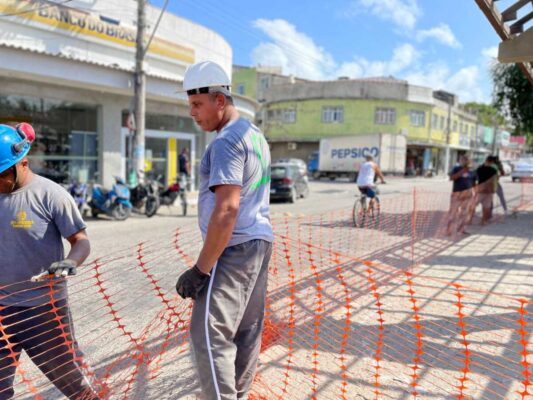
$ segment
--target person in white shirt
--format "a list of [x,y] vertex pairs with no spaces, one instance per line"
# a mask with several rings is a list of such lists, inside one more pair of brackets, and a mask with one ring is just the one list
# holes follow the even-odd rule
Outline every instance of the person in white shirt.
[[366,158],[366,162],[362,164],[358,174],[357,180],[357,184],[359,189],[361,193],[365,195],[372,200],[375,198],[376,194],[374,181],[376,174],[383,184],[386,183],[383,175],[378,165],[374,160],[373,156],[367,154]]

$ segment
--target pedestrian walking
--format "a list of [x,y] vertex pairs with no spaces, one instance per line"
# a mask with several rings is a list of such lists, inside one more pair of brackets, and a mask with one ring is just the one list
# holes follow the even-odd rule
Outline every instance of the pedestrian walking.
[[189,152],[188,148],[183,148],[178,158],[179,169],[179,173],[188,176],[190,175],[190,167]]
[[462,155],[458,164],[453,167],[449,174],[449,178],[453,183],[452,193],[450,199],[450,207],[448,217],[447,230],[447,234],[451,235],[455,232],[463,234],[468,234],[465,230],[465,226],[468,222],[469,216],[469,212],[472,208],[474,199],[473,187],[475,183],[475,173],[471,169],[471,162],[468,156]]
[[[74,337],[65,277],[76,273],[76,267],[86,259],[90,251],[90,244],[85,230],[86,226],[72,198],[61,186],[32,172],[28,165],[27,154],[36,135],[29,124],[20,124],[15,128],[0,124],[0,230],[2,238],[0,242],[0,373],[0,400],[9,399],[14,396],[13,384],[20,356],[23,349],[31,360],[68,399],[100,399],[87,376],[88,369]],[[66,238],[72,247],[65,259],[62,238]]]
[[189,148],[183,148],[178,158],[179,183],[183,190],[190,190],[191,166],[189,156]]
[[181,297],[194,299],[190,332],[203,398],[221,400],[246,399],[254,378],[261,342],[268,274],[268,265],[272,250],[273,234],[269,214],[270,178],[270,154],[268,145],[262,132],[248,120],[241,118],[233,103],[229,77],[218,64],[208,61],[192,65],[186,71],[183,85],[188,95],[190,114],[204,131],[217,133],[215,139],[207,148],[200,165],[199,222],[204,242],[196,264],[179,277],[176,288]]
[[488,156],[483,164],[476,169],[476,174],[478,186],[476,187],[477,197],[477,204],[482,204],[482,217],[481,224],[483,225],[487,224],[492,217],[493,196],[497,188],[497,177],[498,173],[496,168],[494,168],[494,156]]
[[499,156],[495,156],[494,159],[494,167],[497,169],[498,175],[497,189],[496,193],[501,204],[505,214],[507,215],[508,211],[508,209],[504,193],[503,188],[500,182],[500,178],[501,176],[505,176],[505,172]]

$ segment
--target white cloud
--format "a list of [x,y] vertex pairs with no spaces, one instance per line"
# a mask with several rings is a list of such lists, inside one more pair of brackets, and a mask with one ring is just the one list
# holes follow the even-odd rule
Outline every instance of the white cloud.
[[391,21],[398,26],[402,28],[413,29],[421,12],[416,0],[356,0],[351,2],[348,8],[344,13],[344,16],[348,17],[352,17],[364,11],[368,11],[377,17],[387,21]]
[[314,42],[312,38],[303,33],[297,31],[295,26],[285,20],[279,19],[273,20],[259,19],[254,22],[254,26],[264,32],[273,42],[267,43],[262,43],[252,51],[252,61],[256,64],[271,65],[275,65],[283,67],[284,72],[288,74],[292,74],[310,79],[326,79],[328,74],[336,66],[332,56]]
[[432,38],[438,41],[443,44],[453,48],[461,48],[461,43],[457,39],[449,26],[442,23],[430,29],[418,31],[417,36],[418,41],[422,41],[428,38]]
[[394,76],[399,74],[418,60],[420,56],[419,52],[410,44],[403,44],[395,49],[390,60],[382,61],[370,61],[365,58],[360,57],[351,62],[345,63],[341,65],[337,72],[337,76],[347,76],[353,78],[364,76],[366,77],[373,76]]
[[450,73],[448,66],[442,62],[434,62],[436,63],[426,64],[424,70],[420,67],[407,73],[404,77],[406,79],[411,83],[423,86],[431,87],[435,89],[445,89],[445,82]]
[[482,55],[487,58],[492,59],[497,59],[498,53],[498,46],[491,46],[493,47],[486,48],[482,50]]
[[404,76],[410,83],[433,88],[435,90],[442,89],[457,94],[461,102],[475,101],[480,102],[489,102],[490,98],[482,88],[482,82],[483,78],[482,73],[478,66],[470,66],[462,68],[456,72],[452,73],[448,65],[443,62],[438,62],[427,65],[423,70],[421,67],[417,70],[409,73]]
[[355,78],[359,78],[364,76],[364,70],[360,63],[354,61],[352,62],[348,62],[342,63],[336,72],[336,76],[331,78],[333,79],[336,77],[346,77],[354,79]]
[[447,86],[448,90],[459,95],[462,102],[471,101],[478,101],[483,102],[487,101],[481,88],[481,73],[478,66],[469,66],[461,69],[450,77],[447,81]]
[[456,93],[465,101],[472,99],[481,99],[483,94],[480,88],[479,89],[481,73],[478,66],[473,65],[469,67],[462,68],[450,77],[447,81],[447,86],[452,92]]
[[283,73],[314,80],[324,80],[335,79],[343,75],[352,78],[387,76],[393,76],[399,79],[406,79],[411,83],[429,87],[435,89],[443,89],[458,94],[461,102],[472,101],[489,101],[488,95],[485,95],[483,88],[484,75],[478,66],[467,66],[457,71],[452,72],[448,64],[442,61],[433,63],[423,62],[423,54],[411,44],[405,43],[396,47],[389,60],[371,60],[357,55],[353,60],[342,63],[336,62],[330,53],[315,43],[311,37],[297,30],[295,26],[284,20],[271,20],[261,19],[254,22],[254,26],[264,32],[268,37],[270,41],[261,43],[252,51],[252,60],[254,64],[282,67]]
[[371,61],[361,57],[356,58],[352,61],[338,65],[333,58],[327,51],[315,44],[312,38],[298,31],[295,26],[284,20],[269,20],[261,19],[254,22],[254,26],[264,32],[272,42],[259,44],[252,52],[252,62],[257,65],[281,66],[285,74],[292,74],[303,78],[319,80],[334,79],[340,76],[347,76],[353,78],[365,76],[384,76],[395,75],[404,70],[418,60],[420,53],[410,44],[404,44],[396,48],[390,60],[380,61]]

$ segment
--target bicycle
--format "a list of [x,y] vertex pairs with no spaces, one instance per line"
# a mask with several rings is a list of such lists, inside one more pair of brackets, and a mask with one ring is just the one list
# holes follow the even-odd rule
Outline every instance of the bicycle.
[[369,199],[365,193],[361,193],[360,197],[355,201],[353,208],[352,215],[354,227],[358,228],[365,227],[369,228],[377,226],[379,224],[380,210],[380,201],[378,196],[379,192],[377,185],[373,188],[376,194],[373,199]]

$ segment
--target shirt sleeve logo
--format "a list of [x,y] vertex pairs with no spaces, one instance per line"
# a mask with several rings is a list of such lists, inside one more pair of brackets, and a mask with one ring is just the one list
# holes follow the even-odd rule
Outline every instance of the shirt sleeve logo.
[[24,211],[19,211],[16,216],[16,220],[12,221],[11,222],[11,226],[16,229],[29,229],[33,226],[34,222],[35,221],[29,220],[27,218],[27,213]]
[[268,165],[268,161],[264,156],[266,153],[266,149],[268,149],[268,144],[265,139],[263,135],[252,131],[251,138],[254,153],[256,156],[260,163],[261,169],[261,176],[257,180],[252,183],[252,189],[255,190],[264,185],[269,184],[271,179],[270,172],[270,166]]

